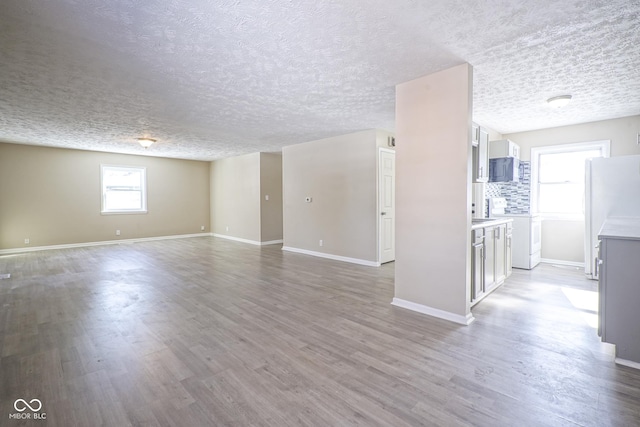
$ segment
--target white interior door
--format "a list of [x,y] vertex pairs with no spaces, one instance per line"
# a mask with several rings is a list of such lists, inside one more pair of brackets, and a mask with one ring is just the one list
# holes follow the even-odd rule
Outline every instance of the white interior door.
[[381,264],[395,260],[395,152],[391,150],[380,148],[379,155],[379,182],[378,189],[379,193],[378,197],[379,203],[379,231],[378,235],[379,251],[379,259]]

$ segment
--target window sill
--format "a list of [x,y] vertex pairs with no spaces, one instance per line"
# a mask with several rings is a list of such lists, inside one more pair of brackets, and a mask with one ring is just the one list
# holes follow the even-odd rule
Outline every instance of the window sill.
[[101,211],[101,215],[129,215],[146,214],[149,212],[146,210],[141,210],[139,211]]
[[543,213],[539,213],[542,220],[565,221],[584,221],[585,219],[584,215],[580,214],[563,214]]

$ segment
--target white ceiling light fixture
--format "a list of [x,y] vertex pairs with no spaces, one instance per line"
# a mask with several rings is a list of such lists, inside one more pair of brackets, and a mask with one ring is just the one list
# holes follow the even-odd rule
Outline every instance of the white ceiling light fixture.
[[571,101],[572,97],[571,95],[562,95],[560,96],[556,96],[548,99],[547,102],[549,105],[556,108],[560,108],[565,106]]
[[145,137],[139,137],[141,138],[137,138],[137,139],[141,146],[145,148],[145,149],[149,148],[152,144],[156,142],[156,140],[151,138]]

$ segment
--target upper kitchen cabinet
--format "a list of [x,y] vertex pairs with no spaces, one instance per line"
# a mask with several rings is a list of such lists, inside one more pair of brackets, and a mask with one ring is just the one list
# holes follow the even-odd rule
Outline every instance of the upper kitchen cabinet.
[[503,140],[496,140],[489,143],[489,159],[509,157],[519,159],[520,157],[520,148],[517,144],[510,140],[507,139]]
[[472,136],[473,158],[473,170],[472,174],[473,178],[473,182],[487,182],[489,179],[489,135],[487,130],[474,123],[472,125]]

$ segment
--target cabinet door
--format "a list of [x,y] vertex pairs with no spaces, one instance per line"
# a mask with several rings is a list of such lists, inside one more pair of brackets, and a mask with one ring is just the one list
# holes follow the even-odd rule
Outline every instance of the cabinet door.
[[603,273],[605,268],[603,260],[603,241],[599,239],[597,246],[598,250],[598,254],[595,260],[595,269],[594,274],[598,279],[598,295],[599,299],[598,306],[598,334],[604,342],[604,321],[606,314],[606,296],[605,289],[607,288],[606,283],[606,277]]
[[479,130],[478,153],[479,162],[478,165],[478,175],[480,179],[484,182],[488,181],[489,175],[489,134],[485,129],[481,128]]
[[600,244],[600,257],[602,262],[599,273],[600,321],[600,331],[602,341],[616,345],[616,358],[633,362],[640,363],[640,311],[638,307],[640,300],[640,289],[638,285],[640,274],[640,241],[623,237],[619,238],[603,237]]
[[473,268],[471,290],[471,302],[473,302],[484,294],[484,244],[480,243],[481,244],[474,244],[472,248],[472,264]]
[[498,284],[502,283],[506,277],[506,224],[502,224],[495,228],[494,238],[495,262],[495,283]]
[[472,139],[473,167],[472,175],[473,177],[473,182],[487,182],[489,170],[488,161],[488,133],[477,125],[473,123],[472,130]]
[[506,271],[506,277],[507,277],[511,276],[512,272],[512,234],[507,234],[506,241],[505,267]]
[[510,155],[515,158],[518,159],[520,158],[520,147],[516,144],[512,142],[510,142]]
[[484,257],[484,289],[485,293],[495,286],[495,243],[494,239],[496,227],[485,228]]
[[473,146],[477,146],[478,145],[479,137],[479,125],[475,124],[477,123],[472,123],[472,144]]

